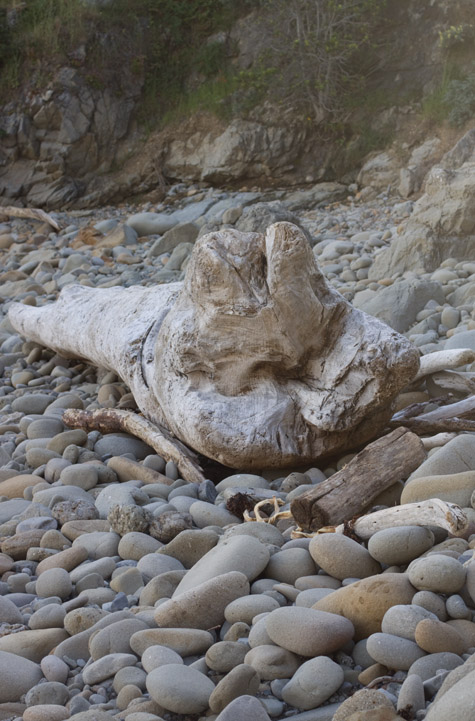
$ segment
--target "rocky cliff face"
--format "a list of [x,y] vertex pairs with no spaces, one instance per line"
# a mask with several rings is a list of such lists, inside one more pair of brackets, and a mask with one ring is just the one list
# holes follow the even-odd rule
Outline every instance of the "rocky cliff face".
[[[195,114],[179,124],[154,133],[145,144],[137,130],[135,119],[144,78],[131,72],[129,61],[115,76],[114,86],[101,87],[78,67],[77,57],[69,66],[61,67],[42,90],[25,88],[17,100],[2,108],[0,116],[0,205],[16,204],[49,208],[89,206],[153,189],[166,178],[224,184],[250,182],[263,185],[305,183],[336,179],[347,173],[346,181],[356,180],[356,168],[349,149],[358,139],[343,145],[324,140],[290,112],[284,113],[267,102],[224,122],[207,113]],[[384,126],[405,135],[409,116],[417,112],[418,101],[402,102],[408,94],[418,97],[431,88],[440,76],[443,61],[437,32],[454,18],[464,16],[466,0],[453,4],[440,0],[421,2],[405,0],[388,4],[389,22],[385,22],[375,55],[371,90],[394,98],[394,106],[381,111],[362,106],[354,111],[364,126],[376,133]],[[423,150],[427,158],[412,157],[413,150],[422,147],[424,139],[421,129],[405,147],[371,159],[358,179],[361,186],[371,186],[376,190],[390,184],[407,197],[419,190],[426,171],[443,153],[436,140]],[[259,15],[255,13],[236,22],[231,34],[235,54],[233,61],[237,68],[253,68],[265,43],[265,34],[259,30]],[[110,175],[127,157],[132,158],[122,174]]]
[[3,168],[0,174],[0,191],[2,198],[9,201],[19,200],[28,205],[51,208],[71,203],[83,195],[94,175],[109,171],[113,165],[121,142],[130,131],[132,114],[140,94],[141,81],[133,76],[122,78],[122,93],[118,94],[109,88],[99,89],[91,87],[75,68],[62,67],[45,93],[28,94],[18,103],[8,107],[1,120],[0,158]]

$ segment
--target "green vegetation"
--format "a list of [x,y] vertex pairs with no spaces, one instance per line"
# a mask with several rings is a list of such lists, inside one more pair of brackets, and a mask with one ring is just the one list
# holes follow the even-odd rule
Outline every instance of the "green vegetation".
[[434,123],[440,124],[446,121],[453,126],[459,127],[463,125],[475,115],[475,64],[465,71],[461,70],[459,66],[453,63],[446,63],[441,81],[434,91],[425,97],[422,107],[424,115]]

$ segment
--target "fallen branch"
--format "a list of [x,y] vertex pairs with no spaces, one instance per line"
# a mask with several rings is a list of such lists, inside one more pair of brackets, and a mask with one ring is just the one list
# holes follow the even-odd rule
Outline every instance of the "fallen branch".
[[98,430],[102,433],[109,433],[123,431],[132,434],[149,445],[161,456],[167,461],[175,462],[184,480],[200,484],[204,481],[205,477],[195,454],[182,443],[176,439],[164,428],[151,423],[141,416],[131,411],[112,409],[101,409],[94,411],[85,411],[70,409],[65,412],[62,419],[67,426],[82,428],[87,431]]
[[398,481],[406,478],[426,459],[426,453],[420,438],[405,428],[399,428],[368,445],[350,461],[347,466],[313,488],[294,499],[291,504],[291,511],[297,523],[306,531],[315,531],[324,526],[335,525],[360,513],[384,490]]
[[55,230],[59,232],[60,228],[56,221],[44,211],[40,209],[22,208],[11,206],[7,206],[3,207],[0,207],[0,214],[15,217],[32,219],[47,223]]
[[393,428],[402,424],[407,428],[420,435],[426,435],[441,432],[475,431],[475,394],[470,397],[458,402],[449,404],[424,414],[411,416],[411,405],[402,412],[395,414],[389,423],[389,427]]
[[384,509],[361,517],[355,520],[333,527],[320,528],[318,533],[334,532],[335,533],[354,534],[363,540],[367,540],[378,531],[399,526],[436,526],[444,529],[454,536],[462,536],[468,528],[468,518],[462,509],[458,505],[435,498],[427,500]]

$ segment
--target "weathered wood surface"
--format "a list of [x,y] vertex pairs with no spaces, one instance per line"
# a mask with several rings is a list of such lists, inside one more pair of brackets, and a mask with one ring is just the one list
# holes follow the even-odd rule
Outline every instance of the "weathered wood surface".
[[475,432],[475,394],[466,399],[446,405],[429,412],[416,415],[412,414],[418,410],[415,407],[411,406],[394,415],[388,425],[391,427],[402,425],[420,435],[428,435],[434,433],[456,431],[470,431]]
[[69,357],[81,357],[115,372],[128,384],[143,415],[198,452],[233,468],[248,469],[296,467],[351,449],[374,438],[391,418],[391,401],[413,379],[419,367],[419,354],[409,341],[383,323],[354,308],[328,284],[316,264],[314,254],[303,231],[288,222],[270,225],[265,235],[228,229],[206,235],[197,240],[183,283],[145,287],[97,289],[70,285],[62,291],[57,302],[40,308],[17,303],[10,307],[9,320],[20,333]]
[[347,466],[313,488],[294,499],[291,504],[291,513],[301,528],[307,531],[316,531],[325,526],[334,526],[351,519],[369,505],[378,494],[398,481],[405,479],[426,459],[426,453],[420,438],[406,428],[399,428],[369,444],[349,462]]

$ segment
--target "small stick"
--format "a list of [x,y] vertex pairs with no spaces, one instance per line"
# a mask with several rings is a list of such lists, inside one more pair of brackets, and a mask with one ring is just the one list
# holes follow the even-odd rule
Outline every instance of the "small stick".
[[40,221],[48,223],[53,229],[59,232],[60,228],[56,221],[44,211],[40,209],[26,208],[20,208],[13,206],[6,206],[4,207],[0,207],[0,214],[15,217],[26,218]]
[[67,426],[83,428],[88,431],[97,430],[103,433],[122,431],[128,432],[148,444],[161,456],[166,460],[175,462],[183,478],[188,481],[201,484],[205,479],[196,455],[166,429],[160,426],[153,424],[138,414],[130,411],[115,409],[101,409],[94,411],[85,411],[70,409],[64,413],[62,420]]

